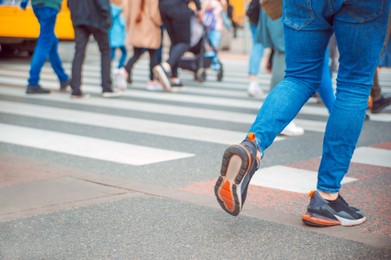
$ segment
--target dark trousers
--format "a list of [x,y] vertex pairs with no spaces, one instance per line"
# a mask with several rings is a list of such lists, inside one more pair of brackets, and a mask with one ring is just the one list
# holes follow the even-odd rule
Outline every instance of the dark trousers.
[[153,70],[152,72],[153,67],[157,65],[158,63],[157,49],[149,49],[134,47],[133,50],[134,50],[133,55],[128,61],[126,65],[124,66],[126,70],[130,75],[134,65],[139,59],[146,50],[149,52],[150,59],[150,63],[149,72],[150,72],[149,76],[150,80],[153,80],[154,79]]
[[73,90],[80,89],[81,83],[82,66],[84,61],[86,47],[88,43],[91,33],[97,42],[101,56],[101,84],[103,91],[110,90],[112,85],[111,78],[111,67],[110,48],[109,41],[108,32],[104,32],[100,30],[86,26],[74,26],[75,36],[75,52],[73,61],[72,66],[72,79],[71,86]]
[[173,77],[177,77],[177,71],[179,62],[184,53],[190,48],[190,18],[192,14],[185,1],[159,1],[159,9],[163,22],[171,41],[170,53],[167,62],[171,67],[172,71],[171,72]]

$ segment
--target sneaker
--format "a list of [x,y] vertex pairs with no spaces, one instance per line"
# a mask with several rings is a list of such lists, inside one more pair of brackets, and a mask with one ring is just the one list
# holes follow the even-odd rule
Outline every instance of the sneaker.
[[247,91],[249,96],[251,97],[262,96],[263,94],[263,92],[261,88],[257,82],[255,81],[251,81],[250,83]]
[[70,86],[71,80],[72,79],[69,79],[63,82],[60,82],[60,90],[61,92],[65,92],[66,91],[68,86]]
[[71,99],[85,99],[90,97],[90,95],[89,94],[85,94],[79,89],[74,89],[76,90],[72,90],[71,95]]
[[127,71],[123,68],[119,68],[121,69],[115,69],[113,73],[113,86],[119,91],[125,91],[127,88],[127,81],[128,75]]
[[377,101],[372,101],[372,105],[371,110],[372,113],[379,113],[385,108],[391,104],[391,96],[389,97],[384,97],[382,94],[380,98],[381,99],[375,100]]
[[185,87],[181,80],[179,79],[178,79],[174,81],[171,81],[171,88],[173,92],[179,92],[184,90],[185,88]]
[[146,89],[150,91],[163,91],[164,89],[160,84],[159,82],[155,81],[149,81],[147,85]]
[[26,90],[26,94],[49,94],[50,92],[50,90],[42,88],[42,87],[38,85],[39,86],[34,86],[28,85]]
[[223,157],[220,175],[214,187],[215,195],[221,207],[228,213],[236,217],[240,212],[246,199],[248,186],[253,175],[258,168],[261,157],[261,154],[257,146],[257,145],[254,133],[249,133],[246,139],[239,144],[229,146],[225,151]]
[[280,134],[282,135],[289,136],[299,136],[304,134],[304,129],[301,127],[296,126],[296,124],[292,121],[291,121]]
[[102,97],[107,98],[116,98],[121,96],[122,95],[121,93],[117,91],[113,91],[112,89],[108,90],[104,90],[102,93]]
[[329,201],[324,199],[317,191],[311,191],[308,196],[310,197],[310,202],[307,208],[307,212],[302,216],[302,220],[306,225],[322,227],[339,225],[346,226],[350,226],[362,224],[366,219],[365,215],[358,209],[353,207],[350,207],[346,201],[339,194],[337,199],[333,201]]
[[159,82],[167,92],[172,90],[168,72],[165,70],[161,64],[154,66],[153,71],[155,76]]

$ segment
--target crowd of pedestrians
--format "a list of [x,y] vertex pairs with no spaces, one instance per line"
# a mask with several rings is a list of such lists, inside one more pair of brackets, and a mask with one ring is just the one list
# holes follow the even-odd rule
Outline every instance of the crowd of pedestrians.
[[[310,193],[310,201],[306,213],[301,217],[304,223],[315,226],[341,225],[346,226],[361,224],[366,220],[364,213],[348,204],[342,197],[340,193],[342,179],[347,172],[366,116],[366,112],[369,102],[373,113],[378,113],[391,104],[391,98],[382,94],[378,81],[378,69],[391,66],[390,16],[390,1],[374,0],[370,2],[358,1],[348,6],[342,1],[315,1],[312,9],[304,2],[289,0],[283,1],[284,16],[273,21],[261,7],[258,0],[253,0],[247,8],[253,42],[253,46],[249,59],[249,85],[247,91],[249,96],[265,98],[264,102],[249,131],[242,143],[229,146],[224,152],[220,175],[215,185],[215,195],[222,208],[231,215],[238,216],[244,204],[250,180],[259,167],[260,162],[278,134],[301,135],[305,132],[292,121],[306,102],[317,93],[330,113],[324,137],[323,152],[318,172],[317,190]],[[54,33],[54,26],[62,1],[32,0],[33,10],[40,24],[40,33],[32,59],[26,94],[45,94],[51,92],[39,85],[39,75],[45,61],[49,60],[60,82],[60,90],[65,91],[70,85],[72,98],[84,98],[88,96],[82,90],[82,67],[91,34],[97,42],[101,56],[101,78],[102,96],[108,98],[120,96],[132,82],[132,72],[138,60],[145,52],[149,53],[149,74],[146,89],[156,91],[174,91],[183,88],[178,72],[181,57],[191,48],[191,17],[196,17],[207,29],[210,45],[217,53],[224,28],[232,29],[228,13],[229,6],[227,0],[68,0],[75,37],[75,48],[71,76],[65,74],[58,51],[58,40]],[[267,68],[272,74],[269,89],[262,89],[257,80],[265,47],[272,49]],[[168,59],[162,60],[163,30],[169,35],[170,43]],[[121,54],[117,67],[112,70],[111,65],[118,48]],[[337,72],[337,88],[333,90],[332,75]],[[212,56],[212,68],[220,65],[217,56]],[[129,46],[133,49],[133,55],[126,61]],[[22,0],[21,7],[26,8],[28,0]],[[339,57],[339,63],[334,60],[337,52]],[[371,30],[371,38],[364,33]]]

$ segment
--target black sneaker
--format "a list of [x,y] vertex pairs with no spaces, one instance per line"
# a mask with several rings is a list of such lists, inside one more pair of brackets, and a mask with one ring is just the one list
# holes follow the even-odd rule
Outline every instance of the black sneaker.
[[257,145],[254,133],[249,133],[246,139],[239,144],[229,146],[225,151],[223,157],[220,175],[215,185],[214,189],[217,200],[222,208],[228,213],[236,217],[240,212],[244,204],[247,194],[248,185],[252,177],[259,166],[259,162],[261,158],[261,154],[257,146]]
[[182,82],[183,81],[179,80],[175,82],[173,81],[172,80],[170,84],[171,86],[171,90],[174,92],[178,92],[182,91],[186,88]]
[[158,65],[157,65],[153,68],[153,72],[156,78],[166,91],[172,91],[171,84],[169,76],[169,73],[165,70],[161,64]]
[[306,225],[322,227],[341,225],[344,226],[350,226],[362,224],[366,219],[365,215],[358,209],[353,207],[350,207],[346,201],[339,194],[337,199],[333,201],[329,201],[324,199],[317,191],[311,191],[309,194],[310,202],[307,208],[307,212],[302,216],[302,220]]
[[50,90],[42,88],[42,87],[38,85],[39,86],[34,86],[28,85],[26,90],[26,94],[49,94],[50,92]]
[[63,82],[60,82],[60,91],[64,92],[66,91],[68,86],[70,86],[71,80],[72,79],[69,79]]
[[373,113],[379,113],[385,108],[391,104],[391,96],[389,97],[384,97],[382,94],[380,98],[380,99],[376,100],[378,101],[373,101],[371,111]]
[[71,98],[74,99],[84,99],[89,98],[89,95],[88,94],[84,94],[80,89],[74,89],[73,91],[72,89]]

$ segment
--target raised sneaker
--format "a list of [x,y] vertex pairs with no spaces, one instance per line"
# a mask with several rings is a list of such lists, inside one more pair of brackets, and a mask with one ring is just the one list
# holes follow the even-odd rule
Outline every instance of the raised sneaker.
[[302,216],[302,220],[306,225],[322,227],[341,225],[344,226],[352,226],[362,224],[366,219],[365,215],[358,209],[354,207],[349,206],[347,202],[343,199],[341,195],[339,194],[337,199],[333,201],[329,201],[325,199],[316,191],[311,191],[309,194],[310,200],[309,204],[307,208],[307,212]]
[[391,105],[391,96],[387,97],[386,97],[382,95],[381,96],[378,100],[374,101],[372,101],[372,105],[371,110],[372,113],[380,113],[384,109],[390,105]]
[[156,65],[153,69],[153,72],[155,76],[166,92],[167,91],[172,91],[171,83],[170,81],[169,74],[164,68],[161,63],[160,65]]
[[60,83],[60,90],[61,92],[65,92],[67,91],[67,87],[70,86],[71,82],[71,79],[68,79],[68,80],[61,82]]
[[254,133],[249,133],[245,140],[238,144],[229,146],[225,151],[223,157],[220,175],[215,185],[214,190],[217,200],[221,207],[228,213],[234,216],[238,215],[243,207],[247,194],[247,190],[252,177],[258,168],[261,157],[261,152],[259,151]]
[[257,97],[264,96],[264,94],[261,88],[257,82],[255,81],[251,81],[250,83],[247,91],[249,96],[252,97]]

